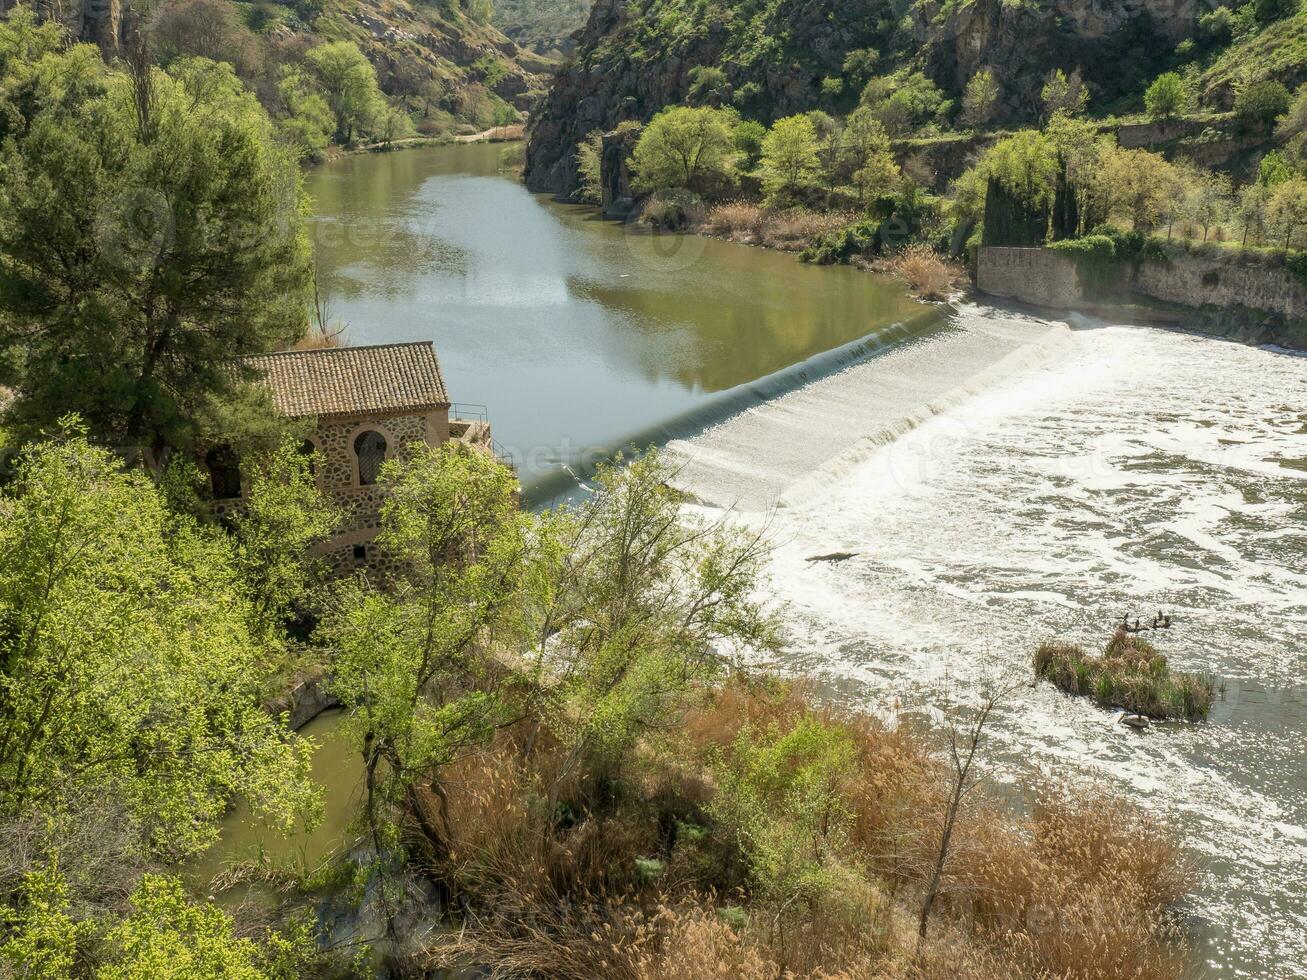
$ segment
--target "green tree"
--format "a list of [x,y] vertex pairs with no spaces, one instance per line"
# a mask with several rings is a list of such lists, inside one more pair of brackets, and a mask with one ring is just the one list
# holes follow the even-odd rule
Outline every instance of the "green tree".
[[[349,712],[346,729],[363,758],[365,770],[365,817],[379,855],[392,851],[401,807],[421,813],[420,794],[440,791],[440,770],[469,748],[482,743],[504,719],[508,704],[492,681],[498,651],[515,651],[526,634],[523,617],[532,604],[525,591],[531,583],[532,518],[518,507],[516,480],[511,471],[483,452],[451,445],[438,449],[421,448],[411,460],[387,462],[380,481],[385,493],[378,542],[404,569],[393,589],[346,588],[325,630],[336,651],[333,688]],[[427,843],[438,848],[446,843],[438,827],[427,828]]]
[[962,102],[962,120],[965,125],[974,128],[978,128],[989,122],[993,117],[999,94],[998,82],[993,72],[988,69],[982,69],[974,74],[968,81],[964,91]]
[[1261,181],[1253,181],[1244,187],[1238,196],[1237,215],[1242,226],[1242,245],[1247,246],[1251,236],[1254,241],[1261,242],[1265,236],[1270,210],[1272,187]]
[[328,570],[313,551],[342,525],[345,515],[318,487],[312,468],[312,459],[292,437],[275,450],[257,454],[245,461],[243,469],[248,484],[243,507],[231,516],[236,548],[236,564],[247,581],[258,622],[276,627],[308,612],[317,587],[324,581]]
[[263,710],[261,684],[267,653],[254,639],[265,631],[236,571],[236,562],[227,536],[167,510],[161,493],[138,471],[124,473],[108,453],[75,434],[31,446],[19,460],[14,481],[0,497],[0,621],[0,664],[0,813],[11,816],[35,810],[56,811],[86,794],[120,801],[141,820],[152,844],[173,854],[193,852],[211,843],[233,793],[247,798],[256,810],[285,825],[308,812],[312,799],[306,746]]
[[1300,176],[1294,176],[1278,184],[1272,189],[1267,211],[1268,223],[1273,233],[1282,240],[1284,249],[1292,248],[1299,232],[1307,223],[1307,179]]
[[577,163],[580,182],[581,198],[588,203],[598,205],[602,200],[602,176],[601,171],[603,134],[601,130],[593,130],[577,147]]
[[844,131],[844,141],[847,165],[853,182],[857,188],[859,202],[890,192],[901,177],[900,169],[890,149],[890,140],[883,126],[866,106],[861,106],[848,116]]
[[1144,97],[1145,107],[1150,117],[1156,120],[1172,120],[1186,109],[1190,97],[1187,85],[1178,73],[1168,72],[1157,77],[1147,90]]
[[871,110],[892,135],[902,135],[931,120],[940,118],[951,104],[947,102],[938,87],[922,73],[900,71],[888,76],[871,79],[864,88],[859,101]]
[[851,85],[856,86],[865,85],[872,75],[880,59],[879,53],[874,49],[868,48],[851,49],[845,56],[842,63],[842,72],[850,78]]
[[1278,122],[1276,128],[1276,139],[1285,145],[1285,155],[1295,161],[1300,168],[1307,163],[1307,85],[1300,85],[1294,94],[1293,100],[1287,112]]
[[38,85],[34,112],[21,139],[10,139],[0,150],[0,348],[18,357],[21,369],[10,380],[19,397],[11,410],[18,423],[39,428],[70,409],[80,413],[97,436],[139,446],[187,445],[215,399],[230,396],[240,385],[227,364],[233,356],[286,344],[304,333],[310,267],[299,174],[293,154],[276,144],[268,116],[227,67],[197,60],[179,62],[167,73],[142,67],[133,77],[99,70],[97,88],[82,87],[72,99],[61,97],[57,87],[85,64],[81,48],[47,59],[49,82]]
[[300,68],[289,68],[284,70],[278,85],[278,93],[287,115],[277,123],[282,137],[290,143],[301,160],[319,160],[330,142],[335,126],[335,118],[326,100],[320,93],[316,85]]
[[637,188],[644,192],[677,188],[699,190],[728,178],[733,151],[732,134],[736,119],[731,112],[705,107],[675,107],[662,110],[645,127],[634,149],[631,162]]
[[1088,93],[1078,68],[1069,77],[1060,69],[1055,69],[1046,76],[1040,95],[1045,118],[1050,119],[1059,113],[1063,113],[1073,116],[1083,113],[1088,103]]
[[60,980],[73,976],[78,954],[78,948],[88,931],[85,925],[74,922],[70,914],[69,885],[55,866],[25,873],[13,908],[0,907],[0,965],[7,961],[12,972],[3,974],[27,980]]
[[844,127],[841,121],[820,110],[815,110],[806,114],[813,127],[815,137],[820,181],[825,188],[828,201],[834,190],[841,182],[845,168],[846,156],[844,138]]
[[761,154],[762,143],[767,133],[767,127],[754,120],[742,120],[735,125],[732,131],[732,143],[734,147],[743,157],[741,164],[744,169],[750,170],[756,165]]
[[782,200],[800,193],[813,184],[818,174],[820,160],[818,155],[817,136],[811,120],[806,115],[796,115],[776,120],[763,141],[760,163],[763,185],[771,200]]
[[1234,113],[1241,123],[1250,129],[1264,131],[1272,127],[1279,118],[1287,114],[1291,105],[1291,97],[1286,87],[1281,82],[1268,80],[1254,83],[1245,87],[1237,94],[1234,105]]
[[312,47],[305,55],[305,63],[316,79],[335,118],[335,136],[338,143],[349,145],[356,138],[370,134],[384,106],[384,101],[377,83],[375,70],[366,57],[352,41],[337,41]]
[[701,65],[691,69],[688,76],[689,86],[687,101],[693,105],[707,105],[719,107],[730,102],[733,91],[732,87],[724,71],[714,66],[705,66]]
[[639,739],[673,727],[689,699],[702,694],[704,683],[720,676],[734,648],[773,649],[776,626],[755,599],[769,552],[762,532],[739,529],[722,520],[708,522],[682,514],[684,496],[671,486],[677,470],[652,451],[628,464],[601,467],[591,483],[595,494],[583,505],[558,512],[544,525],[539,615],[533,618],[537,662],[531,674],[542,679],[530,700],[532,713],[568,744],[568,754],[552,790],[580,768],[595,774],[616,772]]
[[1228,213],[1233,201],[1233,190],[1230,178],[1227,174],[1212,171],[1198,170],[1186,179],[1189,216],[1203,228],[1203,242],[1207,241],[1210,227],[1220,223]]

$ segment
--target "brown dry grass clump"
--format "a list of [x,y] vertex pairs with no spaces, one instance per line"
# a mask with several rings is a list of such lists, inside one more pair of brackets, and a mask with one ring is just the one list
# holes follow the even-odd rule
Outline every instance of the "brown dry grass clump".
[[794,209],[769,214],[762,231],[761,242],[768,247],[785,251],[800,251],[809,245],[814,239],[844,226],[855,220],[856,216],[847,212],[815,212],[802,209]]
[[946,259],[928,245],[915,244],[908,246],[887,261],[886,266],[890,272],[901,279],[923,300],[942,301],[947,299],[963,275],[963,269],[957,264]]
[[[506,729],[488,751],[459,761],[442,783],[444,799],[424,805],[443,826],[444,849],[428,850],[428,868],[465,910],[461,928],[441,933],[416,964],[424,968],[476,965],[494,976],[700,980],[704,978],[997,978],[1057,976],[1074,980],[1168,980],[1179,975],[1186,951],[1167,911],[1192,884],[1177,844],[1155,823],[1097,789],[1046,788],[1026,816],[976,791],[964,806],[926,942],[918,942],[915,915],[936,852],[949,774],[911,726],[815,707],[799,686],[764,680],[731,682],[710,692],[669,731],[652,733],[620,767],[597,761],[569,769],[569,752],[545,730]],[[772,785],[810,757],[775,755],[771,749],[793,733],[831,733],[842,759],[834,784],[839,831],[820,841],[819,887],[804,885],[784,900],[765,888],[750,855],[751,837],[735,829],[718,801],[737,772],[731,760],[762,759],[782,768],[759,785]],[[752,834],[772,832],[783,853],[793,806],[763,807]],[[739,755],[761,745],[761,755]]]
[[347,331],[345,324],[332,324],[325,328],[315,325],[292,346],[291,350],[304,351],[341,348],[348,345]]
[[757,244],[761,239],[767,211],[760,205],[744,201],[735,201],[713,206],[706,214],[701,231],[716,237],[720,237],[743,244]]
[[819,212],[796,208],[774,211],[762,205],[745,201],[734,201],[714,206],[707,211],[698,228],[700,232],[739,243],[759,245],[783,251],[800,251],[818,237],[849,223],[856,217],[848,212]]

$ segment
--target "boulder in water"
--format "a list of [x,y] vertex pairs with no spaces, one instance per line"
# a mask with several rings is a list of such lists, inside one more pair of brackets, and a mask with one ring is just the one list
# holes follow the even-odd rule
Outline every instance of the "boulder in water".
[[857,555],[855,552],[833,552],[826,554],[811,556],[805,559],[808,563],[819,562],[840,562],[845,561]]

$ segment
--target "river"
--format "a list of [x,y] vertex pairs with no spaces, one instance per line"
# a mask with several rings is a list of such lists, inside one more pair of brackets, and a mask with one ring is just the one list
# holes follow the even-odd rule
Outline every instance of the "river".
[[[1197,949],[1196,976],[1307,977],[1307,490],[1307,358],[1184,334],[1073,318],[1069,324],[969,303],[946,315],[912,304],[894,284],[850,269],[809,268],[790,256],[703,239],[653,236],[533,197],[498,169],[499,148],[485,145],[349,157],[314,172],[309,181],[324,279],[353,344],[433,338],[454,398],[486,404],[498,440],[512,451],[530,495],[542,502],[571,484],[567,467],[632,441],[666,443],[687,462],[681,478],[704,509],[735,508],[741,521],[770,521],[777,546],[768,594],[784,614],[788,636],[782,669],[817,678],[838,697],[868,706],[929,702],[942,676],[963,690],[985,671],[1025,672],[1035,643],[1052,635],[1098,645],[1123,611],[1170,610],[1176,624],[1160,643],[1176,667],[1218,674],[1226,687],[1209,723],[1160,725],[1141,735],[1109,724],[1109,714],[1043,686],[1024,688],[1001,710],[985,763],[997,781],[1016,787],[1033,771],[1108,784],[1177,825],[1203,872],[1199,891],[1186,910]],[[319,775],[345,800],[356,769],[323,719]],[[340,829],[327,827],[304,852],[309,861]],[[855,553],[840,564],[805,560],[835,550]]]

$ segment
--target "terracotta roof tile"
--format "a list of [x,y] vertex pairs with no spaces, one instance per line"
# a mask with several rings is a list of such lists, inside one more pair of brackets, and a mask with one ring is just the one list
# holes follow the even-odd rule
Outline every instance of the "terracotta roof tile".
[[243,357],[242,363],[256,369],[271,393],[275,408],[288,417],[346,415],[429,409],[450,404],[432,342],[409,343],[282,352]]

